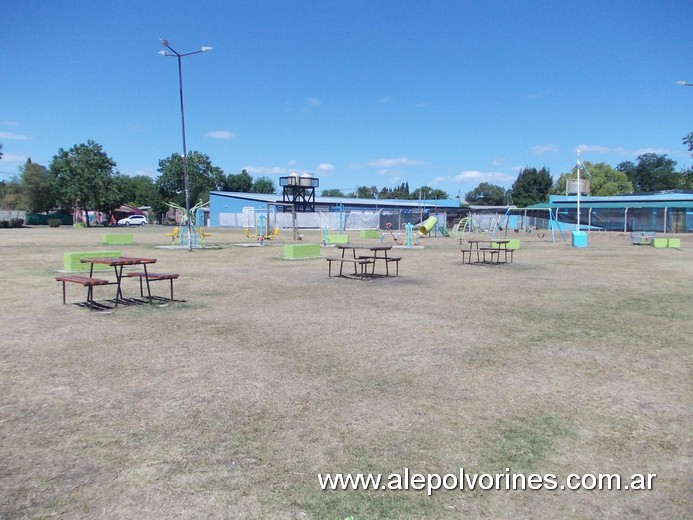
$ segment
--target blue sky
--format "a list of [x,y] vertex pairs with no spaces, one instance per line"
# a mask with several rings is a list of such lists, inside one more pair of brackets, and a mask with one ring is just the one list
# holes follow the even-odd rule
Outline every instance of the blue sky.
[[679,80],[693,81],[693,4],[690,0],[626,1],[395,1],[391,0],[307,1],[36,1],[0,0],[0,138],[5,156],[0,163],[0,179],[9,179],[28,158],[47,166],[58,151],[94,139],[114,159],[121,174],[157,176],[158,161],[182,150],[177,59],[161,57],[159,38],[166,38],[178,52],[190,52],[208,44],[214,51],[183,58],[187,149],[203,152],[228,175],[246,169],[253,177],[268,176],[274,180],[293,171],[315,173],[322,187],[350,191],[361,185],[391,187],[407,181],[411,189],[425,185],[462,195],[484,181],[510,188],[522,166],[548,167],[554,177],[573,168],[578,147],[583,160],[617,165],[648,151],[668,155],[684,169],[692,164],[682,138],[693,130],[693,88],[676,85]]

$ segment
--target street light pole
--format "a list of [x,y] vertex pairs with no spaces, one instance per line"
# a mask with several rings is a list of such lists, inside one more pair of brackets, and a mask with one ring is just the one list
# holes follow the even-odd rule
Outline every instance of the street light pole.
[[170,57],[176,57],[178,62],[181,119],[183,154],[182,159],[183,163],[185,204],[187,221],[186,223],[187,231],[188,250],[192,252],[192,228],[190,210],[191,206],[190,201],[189,178],[187,164],[187,154],[185,125],[183,87],[182,70],[182,59],[183,57],[208,51],[214,48],[207,46],[203,46],[198,50],[186,53],[180,53],[174,50],[164,38],[159,40],[172,54],[163,50],[158,52],[163,56]]

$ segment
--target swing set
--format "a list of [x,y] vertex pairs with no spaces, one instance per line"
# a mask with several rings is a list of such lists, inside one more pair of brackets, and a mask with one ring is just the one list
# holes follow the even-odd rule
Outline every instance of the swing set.
[[497,238],[501,233],[506,237],[509,229],[517,233],[523,231],[542,240],[550,233],[552,243],[556,243],[555,232],[557,229],[565,244],[567,240],[561,228],[559,221],[553,212],[554,208],[508,208],[505,214],[498,222],[494,228],[491,238]]

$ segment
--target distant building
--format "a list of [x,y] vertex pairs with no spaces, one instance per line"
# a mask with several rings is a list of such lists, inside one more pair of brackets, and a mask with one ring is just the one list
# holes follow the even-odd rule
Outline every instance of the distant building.
[[[669,190],[661,192],[624,194],[613,196],[580,196],[580,225],[582,229],[590,229],[627,232],[640,231],[648,231],[670,233],[693,232],[693,190]],[[577,195],[565,196],[551,195],[548,203],[536,204],[526,209],[551,209],[555,211],[560,224],[565,224],[568,228],[577,226]]]
[[[460,204],[459,199],[431,200],[364,199],[343,197],[316,197],[309,202],[314,206],[315,212],[302,212],[297,214],[298,226],[306,228],[322,228],[325,224],[328,214],[332,214],[332,220],[338,219],[339,215],[354,214],[373,215],[378,218],[362,220],[362,227],[378,227],[383,229],[386,221],[398,229],[406,222],[416,223],[426,219],[430,214],[453,215],[459,216]],[[291,205],[282,194],[264,194],[215,191],[210,192],[209,226],[244,227],[252,227],[256,217],[250,217],[251,212],[254,216],[267,215],[281,227],[289,227],[287,218],[291,213]],[[280,214],[287,214],[284,219]]]

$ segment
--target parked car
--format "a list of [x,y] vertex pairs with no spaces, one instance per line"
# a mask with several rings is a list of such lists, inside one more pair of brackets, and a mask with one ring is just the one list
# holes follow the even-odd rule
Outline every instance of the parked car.
[[142,225],[147,225],[147,217],[144,215],[131,215],[127,217],[119,220],[118,219],[117,225],[119,226]]

